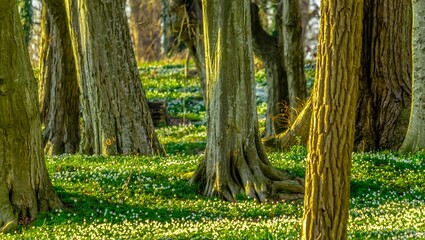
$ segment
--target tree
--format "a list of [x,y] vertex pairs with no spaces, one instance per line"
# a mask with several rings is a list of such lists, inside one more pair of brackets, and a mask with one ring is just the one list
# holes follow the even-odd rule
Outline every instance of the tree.
[[105,2],[100,0],[65,0],[69,27],[82,98],[82,105],[83,127],[80,148],[83,154],[100,154],[105,155],[128,154],[155,154],[162,153],[163,149],[157,139],[145,96],[141,84],[132,46],[125,10],[125,1],[123,0]]
[[[304,72],[304,60],[303,41],[302,20],[300,10],[299,1],[289,0],[283,0],[282,12],[282,18],[284,55],[283,59],[285,63],[287,76],[289,99],[289,105],[291,109],[298,109],[300,106],[300,101],[307,99],[307,93],[306,82]],[[294,114],[290,115],[292,121],[296,120]]]
[[282,188],[288,191],[302,193],[304,189],[300,180],[290,179],[288,175],[273,168],[266,156],[259,136],[254,94],[254,75],[250,23],[250,1],[246,0],[229,1],[225,0],[204,0],[203,5],[204,28],[207,81],[207,112],[208,116],[207,145],[205,157],[198,167],[191,179],[190,183],[200,183],[206,196],[219,195],[230,201],[234,201],[237,194],[245,194],[261,202],[265,200],[268,195]]
[[304,202],[303,227],[301,239],[347,239],[348,206],[349,207],[351,157],[354,143],[355,121],[362,39],[363,2],[354,0],[330,0],[321,2],[320,32],[318,53],[316,63],[316,87],[312,102],[312,116],[308,149],[306,176],[306,188]]
[[61,202],[53,190],[47,171],[42,150],[41,127],[38,104],[36,80],[33,74],[28,52],[24,40],[23,29],[20,23],[16,1],[0,0],[0,51],[3,55],[0,59],[0,113],[0,160],[0,232],[7,232],[16,228],[19,220],[29,221],[35,218],[40,211],[45,211],[63,206]]
[[361,95],[357,107],[355,145],[357,150],[366,151],[381,149],[387,149],[398,150],[405,136],[408,125],[408,117],[410,112],[411,92],[411,75],[412,57],[411,53],[412,9],[411,0],[366,0],[364,4],[364,18],[361,78],[359,88]]
[[40,62],[40,83],[39,90],[42,120],[44,124],[43,137],[46,154],[51,154],[56,155],[65,153],[72,154],[78,151],[80,136],[80,105],[78,80],[70,36],[68,29],[65,6],[62,1],[43,1],[42,18],[42,28]]
[[413,84],[412,103],[409,126],[405,139],[400,149],[402,152],[413,151],[417,151],[425,148],[425,134],[422,127],[425,126],[425,111],[424,107],[425,103],[425,49],[423,40],[425,36],[425,1],[413,0],[413,14],[414,12],[413,25]]

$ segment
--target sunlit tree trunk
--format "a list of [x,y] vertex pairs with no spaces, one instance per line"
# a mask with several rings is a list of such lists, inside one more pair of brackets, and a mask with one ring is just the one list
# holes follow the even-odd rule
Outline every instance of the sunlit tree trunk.
[[42,120],[44,124],[43,136],[45,153],[54,155],[66,153],[71,154],[76,153],[78,150],[80,135],[79,102],[79,89],[72,46],[68,28],[65,7],[62,1],[48,1],[43,1],[42,22],[42,26],[40,68],[40,79],[39,90]]
[[[289,99],[289,105],[291,109],[298,109],[306,99],[307,95],[306,83],[304,71],[304,54],[303,47],[302,24],[302,20],[298,1],[290,0],[283,0],[282,13],[283,41],[284,51],[283,60],[285,64],[287,76]],[[290,115],[292,121],[295,121],[295,113]]]
[[408,130],[405,138],[400,150],[404,152],[411,151],[416,151],[425,149],[425,75],[425,41],[424,43],[425,35],[425,1],[415,0],[413,2],[413,44],[413,82],[412,105]]
[[5,0],[0,0],[0,50],[1,54],[0,63],[0,182],[0,233],[14,230],[17,226],[19,220],[29,221],[35,218],[39,212],[62,207],[62,203],[54,192],[47,171],[42,148],[41,127],[38,103],[37,88],[24,38],[23,31],[15,1]]
[[266,156],[259,136],[254,93],[254,74],[250,24],[250,0],[237,0],[233,1],[223,0],[203,0],[207,80],[207,109],[208,115],[207,146],[204,160],[198,167],[192,178],[190,183],[200,183],[206,196],[218,195],[229,201],[234,201],[237,194],[245,194],[259,201],[264,201],[269,194],[281,189],[288,191],[302,193],[303,186],[300,180],[291,180],[285,173],[278,171],[271,166]]
[[379,149],[388,149],[397,150],[401,144],[407,131],[411,100],[411,75],[412,57],[411,52],[412,8],[411,0],[365,0],[364,13],[364,21],[361,77],[359,86],[361,93],[357,107],[356,135],[355,142],[357,150],[364,151]]
[[125,10],[125,1],[121,0],[104,2],[100,0],[65,0],[73,48],[82,95],[82,105],[83,127],[80,148],[83,154],[115,155],[120,154],[155,154],[164,152],[156,136],[146,100],[141,84],[132,46]]
[[347,239],[347,228],[349,204],[351,159],[354,141],[355,121],[362,39],[363,2],[355,0],[330,0],[321,2],[321,13],[327,13],[321,15],[319,45],[316,63],[316,86],[312,101],[312,116],[308,149],[306,176],[306,188],[304,202],[303,227],[301,239],[333,239],[338,240]]

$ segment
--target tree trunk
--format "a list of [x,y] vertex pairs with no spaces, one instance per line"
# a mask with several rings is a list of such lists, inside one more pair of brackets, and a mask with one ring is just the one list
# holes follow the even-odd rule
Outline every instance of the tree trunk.
[[301,180],[291,179],[284,173],[278,171],[272,167],[266,156],[259,136],[254,93],[254,75],[250,25],[250,2],[246,0],[237,0],[233,1],[223,0],[204,0],[203,7],[205,38],[207,81],[207,110],[208,114],[207,147],[204,160],[198,167],[190,182],[200,183],[206,196],[219,195],[230,201],[235,201],[238,194],[245,194],[261,202],[265,200],[267,195],[281,189],[292,192],[302,193],[304,189]]
[[79,88],[70,36],[68,30],[65,7],[62,2],[58,1],[53,2],[43,1],[42,20],[42,26],[40,68],[40,84],[39,91],[41,108],[42,122],[44,123],[43,138],[44,149],[46,154],[56,155],[65,153],[72,154],[77,153],[80,138],[79,99]]
[[206,84],[205,61],[205,56],[202,19],[202,9],[201,0],[171,0],[169,11],[171,16],[170,23],[173,35],[177,36],[186,46],[189,50],[190,54],[193,56],[200,82],[204,100],[206,100]]
[[151,154],[164,153],[158,141],[141,84],[132,46],[125,10],[125,0],[103,2],[99,0],[65,0],[67,5],[69,25],[81,90],[82,100],[83,130],[80,147],[83,154],[91,154],[113,155],[122,154]]
[[[304,53],[303,48],[302,25],[302,21],[300,11],[299,2],[292,0],[283,0],[282,13],[283,41],[284,53],[283,60],[285,63],[287,76],[289,99],[289,108],[297,110],[303,103],[307,96],[306,81],[304,71]],[[295,121],[295,114],[290,114],[291,121]]]
[[379,149],[388,149],[397,150],[400,146],[407,130],[410,108],[411,86],[411,68],[412,64],[411,45],[411,31],[412,17],[410,0],[366,0],[364,8],[364,19],[362,61],[362,75],[359,84],[361,95],[358,101],[357,110],[356,133],[355,144],[358,151],[369,151]]
[[287,106],[289,103],[289,99],[287,75],[283,58],[283,40],[281,15],[276,16],[278,28],[278,37],[274,37],[268,34],[263,28],[261,24],[258,12],[259,10],[257,5],[251,2],[251,25],[253,49],[254,53],[262,60],[265,66],[267,80],[268,94],[267,106],[266,125],[264,136],[269,138],[286,130],[289,123],[288,115],[289,115]]
[[35,218],[38,212],[62,207],[62,203],[54,192],[46,169],[42,147],[41,128],[37,92],[37,84],[33,74],[28,52],[24,40],[23,30],[20,21],[16,1],[0,0],[0,51],[3,55],[0,59],[0,113],[0,169],[0,233],[15,230],[19,220],[29,221]]
[[161,27],[162,3],[158,5],[159,1],[149,0],[129,0],[130,16],[131,35],[133,40],[134,51],[137,62],[152,61],[160,60],[161,55],[161,40],[162,36],[161,31]]
[[322,2],[321,9],[322,14],[320,20],[320,30],[319,45],[316,66],[316,86],[312,102],[312,116],[308,149],[306,176],[306,189],[304,202],[303,227],[301,239],[347,239],[348,212],[349,208],[351,157],[353,148],[355,128],[355,108],[357,99],[362,37],[363,2],[355,0],[331,0]]
[[413,12],[414,14],[413,23],[413,82],[412,105],[410,117],[410,121],[407,133],[403,143],[400,149],[403,152],[413,152],[425,149],[425,134],[424,130],[425,122],[425,52],[425,44],[424,40],[425,36],[425,1],[413,0]]

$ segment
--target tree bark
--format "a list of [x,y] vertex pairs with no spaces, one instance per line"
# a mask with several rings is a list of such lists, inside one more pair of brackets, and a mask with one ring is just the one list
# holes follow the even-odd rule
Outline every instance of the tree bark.
[[400,151],[405,152],[413,152],[425,149],[425,134],[424,130],[425,122],[425,52],[425,8],[425,1],[414,0],[413,3],[413,73],[413,88],[410,120],[408,130]]
[[0,113],[0,160],[0,233],[15,230],[19,220],[33,220],[40,211],[45,211],[64,206],[54,192],[47,171],[42,148],[41,125],[39,112],[36,80],[33,74],[28,52],[24,40],[23,29],[20,22],[16,1],[0,0],[0,51],[3,55],[0,59]]
[[[302,21],[300,11],[299,2],[292,0],[283,0],[282,12],[283,42],[284,51],[283,60],[285,64],[287,76],[289,99],[289,107],[292,109],[299,109],[307,97],[306,83],[304,71],[304,55],[303,46],[302,25]],[[295,120],[295,114],[290,114],[291,122]]]
[[145,96],[141,84],[132,46],[125,10],[125,1],[123,0],[105,2],[100,0],[65,0],[72,43],[82,95],[82,105],[83,127],[80,148],[82,153],[87,154],[115,155],[120,154],[140,154],[147,155],[163,153],[163,150],[157,139]]
[[256,55],[264,62],[267,80],[268,94],[266,120],[266,124],[264,136],[266,137],[270,137],[280,133],[287,129],[289,122],[288,115],[290,114],[288,111],[289,97],[287,75],[284,61],[282,61],[284,52],[283,48],[282,21],[280,13],[276,17],[278,37],[274,37],[268,34],[263,28],[258,13],[259,9],[257,5],[251,2],[251,26],[253,50]]
[[316,63],[316,86],[312,102],[312,116],[308,149],[306,176],[306,189],[304,202],[303,227],[301,239],[347,239],[348,212],[349,208],[351,157],[353,148],[355,128],[355,118],[361,53],[362,37],[363,2],[355,0],[332,0],[322,1],[321,8],[322,13],[320,20],[320,32],[318,53]]
[[379,149],[388,149],[397,150],[400,146],[407,130],[410,109],[411,87],[411,68],[412,64],[411,45],[411,37],[412,13],[410,0],[402,0],[398,1],[390,0],[366,0],[364,7],[364,19],[362,61],[362,75],[359,84],[361,95],[358,101],[357,110],[356,133],[355,144],[358,151],[369,151]]
[[281,189],[291,192],[302,193],[304,189],[301,180],[290,179],[288,175],[273,168],[266,156],[259,136],[254,93],[254,75],[250,23],[250,2],[246,0],[229,1],[225,0],[204,0],[203,6],[206,58],[207,82],[207,111],[208,115],[207,146],[204,160],[198,167],[190,182],[200,184],[206,196],[218,195],[229,201],[235,201],[238,194],[244,194],[261,202],[265,200],[267,196]]
[[43,138],[44,149],[46,154],[55,155],[66,153],[73,154],[77,152],[80,138],[79,89],[71,40],[69,34],[65,7],[62,2],[58,1],[53,2],[43,1],[42,20],[42,26],[40,68],[40,83],[39,90],[41,109],[42,122],[44,123]]

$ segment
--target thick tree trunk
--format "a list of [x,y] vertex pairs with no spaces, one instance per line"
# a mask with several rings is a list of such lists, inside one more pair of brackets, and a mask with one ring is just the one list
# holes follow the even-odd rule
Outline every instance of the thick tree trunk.
[[202,19],[202,7],[201,0],[171,0],[169,8],[169,12],[171,17],[170,22],[173,35],[177,36],[186,46],[189,50],[191,55],[193,56],[200,82],[204,100],[206,100],[206,84],[205,61],[205,56]]
[[413,12],[414,14],[413,23],[413,82],[412,105],[410,117],[410,121],[407,133],[403,143],[400,149],[403,152],[411,151],[412,152],[425,149],[425,133],[424,129],[425,123],[425,53],[425,41],[424,43],[425,35],[425,1],[415,0],[413,2]]
[[321,10],[322,14],[320,20],[320,32],[316,74],[316,86],[312,101],[312,116],[308,149],[306,176],[306,189],[304,202],[303,227],[301,239],[347,239],[348,212],[349,208],[351,157],[354,143],[356,103],[357,99],[360,64],[362,33],[363,1],[354,0],[332,0],[322,1]]
[[[292,109],[299,109],[307,97],[306,83],[304,71],[304,57],[302,31],[302,21],[300,11],[299,2],[292,0],[283,0],[282,13],[283,41],[284,51],[283,60],[285,64],[287,76],[289,99],[289,107]],[[290,114],[291,121],[295,121],[295,114]]]
[[303,193],[302,180],[290,179],[285,173],[275,170],[270,164],[265,153],[259,136],[254,95],[254,75],[250,23],[250,2],[246,0],[229,1],[225,0],[203,1],[207,79],[207,106],[208,116],[207,147],[205,157],[192,178],[190,183],[201,183],[206,196],[219,195],[230,201],[235,201],[236,195],[242,193],[260,201],[264,201],[267,195],[281,189],[291,192]]
[[0,50],[1,54],[0,63],[0,171],[0,233],[14,230],[17,226],[19,220],[31,220],[36,217],[38,212],[62,207],[62,203],[54,192],[46,169],[42,146],[41,129],[36,82],[32,70],[27,49],[24,40],[23,30],[20,22],[16,1],[0,0]]
[[362,62],[362,74],[359,87],[361,93],[357,107],[356,135],[355,142],[357,150],[364,151],[379,149],[388,149],[397,150],[400,146],[407,130],[410,109],[411,87],[411,68],[412,64],[411,45],[411,27],[412,17],[410,0],[402,0],[398,1],[390,0],[366,0],[364,8],[364,20]]
[[289,123],[288,115],[291,114],[288,111],[289,98],[287,76],[283,59],[283,38],[281,25],[282,23],[280,13],[276,17],[278,25],[278,37],[274,37],[268,34],[263,28],[261,24],[258,12],[259,10],[257,5],[251,2],[251,25],[253,49],[254,53],[262,60],[265,66],[267,80],[268,94],[267,107],[266,126],[264,136],[268,137],[273,136],[286,130]]
[[79,89],[72,46],[67,23],[65,7],[61,1],[49,2],[43,1],[42,22],[41,50],[40,65],[40,81],[39,90],[42,120],[44,124],[43,136],[45,153],[55,155],[66,153],[72,154],[77,152],[80,138],[79,134],[80,130],[79,107]]
[[65,0],[68,12],[68,19],[82,96],[83,130],[80,147],[83,154],[91,154],[113,155],[120,154],[155,154],[164,152],[156,136],[144,93],[141,84],[132,46],[125,10],[125,1],[121,0],[104,2],[99,0]]

